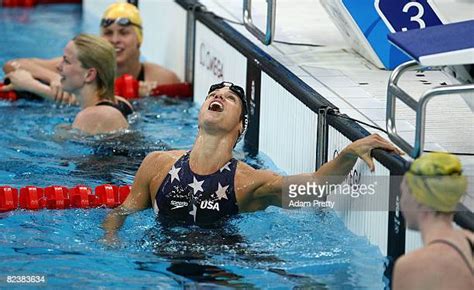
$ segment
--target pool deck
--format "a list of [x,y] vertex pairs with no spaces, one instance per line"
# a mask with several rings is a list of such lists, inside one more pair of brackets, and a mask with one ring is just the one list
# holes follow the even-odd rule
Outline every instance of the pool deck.
[[[352,50],[340,33],[319,1],[309,0],[277,0],[275,40],[294,42],[318,44],[322,47],[293,46],[277,43],[265,47],[242,26],[228,23],[286,67],[320,94],[338,107],[342,113],[385,129],[386,125],[386,115],[387,85],[391,71],[380,69]],[[434,99],[427,107],[425,150],[474,153],[474,106],[470,107],[467,102],[473,99],[473,95],[465,96],[455,95],[451,97]],[[400,80],[399,85],[415,98],[419,98],[427,89],[443,84],[457,84],[457,80],[444,71],[427,71],[425,72],[408,72]],[[439,0],[435,3],[447,22],[457,22],[474,18],[474,2],[447,0]],[[414,139],[415,129],[415,112],[397,101],[397,111],[396,116],[398,133],[412,144]],[[202,2],[208,9],[223,17],[242,22],[242,1],[229,1],[203,0]],[[254,1],[253,18],[256,25],[263,28],[266,15],[265,1]],[[466,175],[474,175],[474,157],[461,156]],[[463,202],[474,211],[474,193],[470,187],[470,196]],[[385,135],[379,131],[367,127],[368,132],[376,132]]]

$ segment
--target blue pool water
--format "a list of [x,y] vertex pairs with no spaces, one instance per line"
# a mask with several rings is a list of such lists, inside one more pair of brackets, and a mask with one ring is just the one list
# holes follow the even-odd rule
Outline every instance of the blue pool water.
[[[232,219],[225,225],[216,229],[204,229],[196,227],[171,227],[155,221],[154,213],[149,210],[130,216],[120,233],[121,244],[116,248],[105,247],[100,241],[102,235],[101,222],[109,210],[103,209],[51,211],[18,211],[0,214],[0,288],[7,288],[6,275],[44,275],[48,287],[96,288],[101,286],[123,288],[157,287],[172,288],[211,286],[224,286],[254,288],[279,288],[310,287],[314,289],[380,289],[384,287],[383,276],[385,258],[365,238],[356,236],[347,230],[334,212],[288,211],[273,207],[262,212],[242,214]],[[144,99],[136,103],[139,113],[134,119],[130,132],[111,138],[92,138],[70,141],[60,140],[55,134],[55,128],[59,123],[71,123],[79,108],[56,105],[46,102],[19,101],[15,103],[0,102],[0,185],[10,185],[18,188],[27,185],[45,186],[55,184],[69,186],[84,184],[93,187],[104,183],[130,184],[141,161],[148,152],[170,148],[190,149],[197,130],[197,108],[191,103],[171,103],[164,100]],[[32,10],[14,9],[0,9],[0,64],[11,58],[34,56],[49,57],[60,55],[63,47],[82,27],[80,6],[71,5],[40,6]],[[238,149],[235,156],[255,166],[278,170],[263,155],[252,159]]]

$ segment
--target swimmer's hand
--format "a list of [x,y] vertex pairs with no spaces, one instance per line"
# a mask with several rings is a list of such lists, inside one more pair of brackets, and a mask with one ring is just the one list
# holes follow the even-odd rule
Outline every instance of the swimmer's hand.
[[358,140],[349,145],[345,149],[346,153],[352,154],[356,157],[359,157],[366,162],[369,168],[373,172],[375,168],[374,162],[371,153],[373,149],[381,149],[395,153],[399,155],[403,155],[403,152],[388,141],[377,134],[374,134]]
[[77,105],[79,104],[75,96],[75,95],[65,92],[63,90],[60,79],[57,79],[50,82],[50,87],[52,95],[53,100],[58,103],[63,104],[73,105]]
[[150,96],[154,88],[157,86],[157,82],[155,81],[140,81],[139,84],[139,97],[143,97]]
[[31,73],[25,70],[21,69],[17,69],[4,76],[10,80],[10,84],[3,86],[0,90],[4,92],[15,90],[18,91],[24,91],[35,92],[38,87],[39,82],[35,79],[33,77]]

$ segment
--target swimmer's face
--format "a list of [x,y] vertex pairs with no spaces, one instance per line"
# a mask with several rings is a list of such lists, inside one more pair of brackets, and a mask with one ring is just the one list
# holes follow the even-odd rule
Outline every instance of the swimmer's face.
[[401,184],[401,193],[402,193],[400,202],[400,206],[407,228],[414,230],[419,230],[417,220],[417,216],[420,211],[419,204],[413,196],[410,191],[410,189],[406,180],[406,177],[404,177]]
[[140,54],[139,49],[140,46],[136,32],[132,25],[126,26],[122,26],[116,23],[114,23],[109,26],[101,28],[101,36],[107,40],[114,46],[116,54],[116,60],[118,66],[126,64],[129,61],[134,59],[138,60]]
[[199,125],[202,127],[206,127],[209,129],[221,129],[227,131],[235,131],[237,137],[243,128],[241,118],[242,102],[238,96],[227,87],[223,87],[212,92],[207,96],[200,110],[199,117]]
[[61,77],[61,83],[64,90],[73,93],[83,87],[85,83],[89,80],[89,75],[88,70],[82,67],[82,65],[77,57],[77,50],[73,41],[71,41],[65,46],[63,58],[61,62],[57,68]]

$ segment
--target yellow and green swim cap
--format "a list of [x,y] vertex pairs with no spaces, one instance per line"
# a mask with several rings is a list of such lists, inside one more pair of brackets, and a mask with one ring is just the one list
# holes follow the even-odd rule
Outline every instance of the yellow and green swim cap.
[[104,23],[104,20],[112,20],[121,18],[124,19],[129,19],[137,35],[139,43],[141,44],[143,40],[142,24],[142,20],[138,8],[134,5],[129,3],[123,2],[118,3],[114,3],[108,6],[103,15],[102,19],[102,23]]
[[437,152],[433,153],[428,153],[423,155],[412,163],[409,170],[405,174],[406,180],[412,194],[418,202],[440,212],[453,212],[457,204],[467,189],[467,180],[465,176],[462,176],[462,166],[460,160],[455,156],[448,153]]

